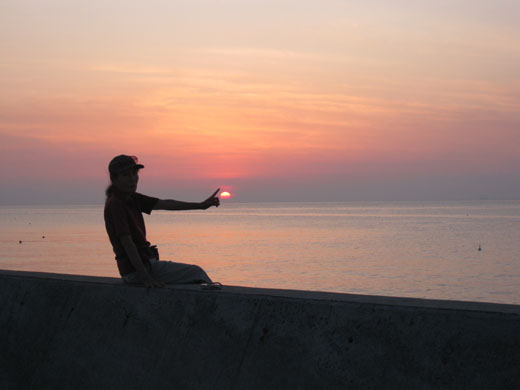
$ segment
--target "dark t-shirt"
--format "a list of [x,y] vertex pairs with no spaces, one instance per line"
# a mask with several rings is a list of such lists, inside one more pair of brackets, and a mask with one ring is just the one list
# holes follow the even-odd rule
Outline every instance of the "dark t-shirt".
[[136,271],[131,263],[121,242],[120,238],[126,235],[130,235],[144,263],[148,263],[150,243],[146,240],[146,229],[142,213],[150,214],[158,199],[138,193],[135,193],[126,199],[113,193],[106,201],[104,211],[104,217],[106,229],[115,254],[118,268],[121,275],[125,275]]

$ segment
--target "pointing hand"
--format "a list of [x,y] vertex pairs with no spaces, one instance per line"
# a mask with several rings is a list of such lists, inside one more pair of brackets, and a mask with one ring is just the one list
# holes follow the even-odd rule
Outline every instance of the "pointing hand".
[[213,206],[217,207],[220,205],[220,201],[218,197],[216,196],[217,194],[220,190],[220,188],[218,188],[213,194],[200,204],[203,210],[208,209],[208,208]]

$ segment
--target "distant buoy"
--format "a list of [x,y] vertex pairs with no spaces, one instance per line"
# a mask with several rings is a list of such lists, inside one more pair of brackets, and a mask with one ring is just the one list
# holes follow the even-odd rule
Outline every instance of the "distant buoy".
[[43,234],[42,239],[45,239],[45,235],[44,236]]
[[482,249],[480,245],[479,244],[478,251],[481,251]]
[[22,240],[19,240],[19,244],[23,243],[22,242]]

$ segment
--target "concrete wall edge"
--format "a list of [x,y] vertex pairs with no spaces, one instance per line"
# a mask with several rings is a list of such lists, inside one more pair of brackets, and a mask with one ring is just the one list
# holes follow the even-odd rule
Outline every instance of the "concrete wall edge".
[[[249,295],[261,297],[280,298],[302,300],[300,299],[358,304],[370,304],[380,306],[403,306],[413,308],[421,308],[475,312],[488,312],[520,315],[520,305],[484,302],[447,300],[369,295],[300,290],[276,289],[225,285],[222,291],[208,291],[202,290],[196,285],[170,285],[165,288],[172,290],[189,290],[195,292],[218,294]],[[80,275],[24,271],[0,270],[0,277],[19,278],[34,278],[79,283],[120,285],[127,288],[140,288],[142,287],[124,285],[120,278]]]

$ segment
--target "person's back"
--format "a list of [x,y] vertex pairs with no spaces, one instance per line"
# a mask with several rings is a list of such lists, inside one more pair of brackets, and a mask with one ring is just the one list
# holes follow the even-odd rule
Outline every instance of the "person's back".
[[104,211],[104,217],[106,229],[115,254],[119,271],[122,276],[135,271],[121,242],[121,236],[130,235],[138,251],[142,258],[146,258],[146,254],[150,252],[150,244],[146,238],[146,229],[142,213],[151,214],[152,209],[158,199],[150,197],[137,193],[132,194],[126,198],[114,191],[106,200]]

